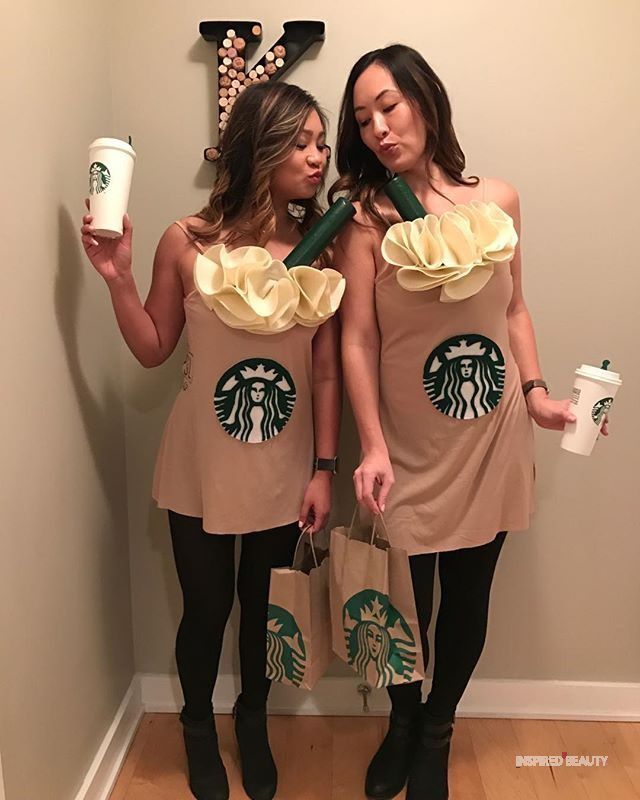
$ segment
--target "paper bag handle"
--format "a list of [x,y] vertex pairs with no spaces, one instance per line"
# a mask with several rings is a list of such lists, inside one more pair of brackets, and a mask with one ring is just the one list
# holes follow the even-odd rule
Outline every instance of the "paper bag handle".
[[[308,522],[303,528],[298,539],[294,552],[292,563],[292,569],[297,562],[297,556],[300,544],[303,538],[313,526]],[[312,533],[309,536],[310,545],[315,568],[319,567]]]
[[[388,530],[382,514],[374,515],[370,541],[369,543],[372,547],[374,542],[378,520],[380,521],[384,530],[384,536],[386,541],[389,542]],[[359,504],[357,502],[356,504],[346,539],[350,539],[352,534],[359,508]]]

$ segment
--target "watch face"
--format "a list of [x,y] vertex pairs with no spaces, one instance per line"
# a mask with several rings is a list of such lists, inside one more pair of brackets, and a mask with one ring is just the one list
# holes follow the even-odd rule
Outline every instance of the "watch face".
[[335,473],[337,469],[337,459],[322,459],[316,458],[315,463],[315,468],[322,470],[331,471]]

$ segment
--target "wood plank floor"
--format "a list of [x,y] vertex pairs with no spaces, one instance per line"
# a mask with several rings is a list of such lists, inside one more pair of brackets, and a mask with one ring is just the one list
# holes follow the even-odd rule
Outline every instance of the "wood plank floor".
[[[450,756],[450,800],[632,800],[640,800],[640,723],[555,721],[457,718]],[[273,716],[269,719],[270,737],[279,772],[278,800],[363,800],[362,784],[369,759],[384,735],[387,721],[382,717],[347,717]],[[147,713],[142,720],[109,800],[194,800],[188,788],[181,727],[177,714]],[[241,784],[231,715],[216,717],[221,749],[231,785],[231,800],[247,800]],[[564,752],[578,756],[608,755],[606,767],[515,767],[515,755],[560,755]]]

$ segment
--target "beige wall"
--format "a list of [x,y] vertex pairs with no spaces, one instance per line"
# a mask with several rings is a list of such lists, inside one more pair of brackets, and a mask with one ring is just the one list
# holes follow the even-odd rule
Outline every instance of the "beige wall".
[[77,233],[87,178],[86,148],[90,140],[110,130],[112,113],[108,53],[108,18],[96,6],[75,0],[49,4],[26,0],[2,12],[1,54],[3,227],[2,311],[2,415],[0,419],[2,516],[0,542],[0,738],[7,800],[72,800],[131,681],[133,671],[122,378],[120,372],[121,346],[101,282],[85,261]]
[[[155,245],[166,224],[204,204],[214,169],[200,160],[203,148],[216,140],[212,48],[198,37],[199,20],[239,16],[264,22],[266,47],[279,36],[281,21],[297,17],[325,18],[328,36],[287,77],[313,91],[330,113],[334,134],[338,103],[349,67],[364,50],[399,40],[418,47],[444,79],[454,105],[454,121],[472,173],[501,176],[518,186],[522,199],[525,290],[534,317],[545,375],[558,395],[567,393],[576,364],[611,357],[626,379],[613,413],[612,436],[590,460],[561,453],[555,433],[538,435],[538,512],[531,531],[509,536],[496,576],[488,643],[476,677],[640,681],[639,605],[637,516],[633,502],[638,464],[637,369],[635,312],[640,280],[634,262],[640,129],[636,86],[638,5],[624,0],[606,9],[593,0],[546,7],[497,0],[465,7],[416,3],[371,5],[366,20],[355,4],[260,2],[226,5],[190,0],[177,5],[163,0],[111,4],[108,15],[75,0],[48,6],[28,0],[3,17],[2,69],[3,123],[3,219],[8,221],[4,266],[2,464],[3,528],[0,540],[0,744],[8,800],[37,797],[65,800],[72,797],[130,681],[132,671],[174,671],[173,644],[181,603],[170,551],[166,517],[150,501],[151,474],[160,433],[179,384],[183,346],[163,368],[144,371],[121,345],[104,287],[83,258],[77,234],[86,178],[85,147],[96,135],[132,136],[139,155],[130,210],[134,225],[134,267],[143,296],[148,288]],[[343,432],[343,463],[334,517],[346,521],[352,508],[350,473],[358,456],[353,424],[347,412]],[[229,647],[221,669],[238,669]]]
[[[631,681],[640,679],[640,643],[637,636],[639,543],[633,502],[638,462],[638,417],[632,413],[638,388],[635,313],[640,279],[634,263],[639,151],[635,32],[640,16],[636,2],[626,0],[606,9],[594,0],[547,6],[501,1],[463,5],[404,3],[401,17],[396,4],[378,3],[364,20],[357,4],[325,3],[246,2],[217,4],[187,0],[179,8],[165,0],[139,0],[118,23],[114,69],[114,102],[120,135],[133,133],[139,156],[132,207],[136,276],[146,292],[154,247],[165,225],[205,203],[214,168],[200,159],[202,149],[216,140],[212,47],[198,37],[200,20],[234,18],[262,20],[265,31],[263,52],[280,34],[280,22],[294,18],[325,19],[328,36],[287,77],[312,91],[330,112],[334,137],[339,99],[350,66],[363,51],[399,40],[419,48],[443,78],[452,98],[455,123],[471,172],[504,177],[519,189],[522,201],[525,290],[535,322],[545,375],[557,396],[568,394],[575,365],[610,357],[626,379],[613,415],[612,435],[589,460],[562,452],[556,433],[538,434],[538,511],[532,530],[509,537],[496,575],[488,642],[476,676]],[[151,473],[160,431],[179,385],[183,348],[163,367],[148,373],[126,359],[126,411],[134,623],[137,669],[152,672],[174,671],[173,644],[181,603],[171,558],[166,517],[149,500]],[[346,521],[352,507],[350,475],[357,453],[351,419],[346,418],[336,517]],[[238,669],[229,649],[221,665],[224,672]]]

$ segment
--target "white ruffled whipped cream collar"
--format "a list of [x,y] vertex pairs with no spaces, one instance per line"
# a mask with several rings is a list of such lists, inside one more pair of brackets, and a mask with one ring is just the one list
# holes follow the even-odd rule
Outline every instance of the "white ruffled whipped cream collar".
[[399,268],[396,275],[399,284],[408,291],[425,291],[441,286],[440,301],[455,302],[466,299],[479,292],[492,277],[495,263],[509,261],[513,258],[518,238],[512,218],[495,203],[474,200],[464,204],[457,204],[440,216],[432,214],[409,222],[396,223],[387,230],[381,248],[383,259]]
[[308,327],[317,327],[336,313],[345,290],[345,278],[332,268],[320,269],[307,266],[299,266],[288,269],[282,261],[272,258],[266,249],[254,245],[229,250],[222,244],[217,244],[197,255],[194,270],[195,286],[207,307],[216,313],[223,323],[230,327],[260,334],[273,334],[283,332],[298,324]]

